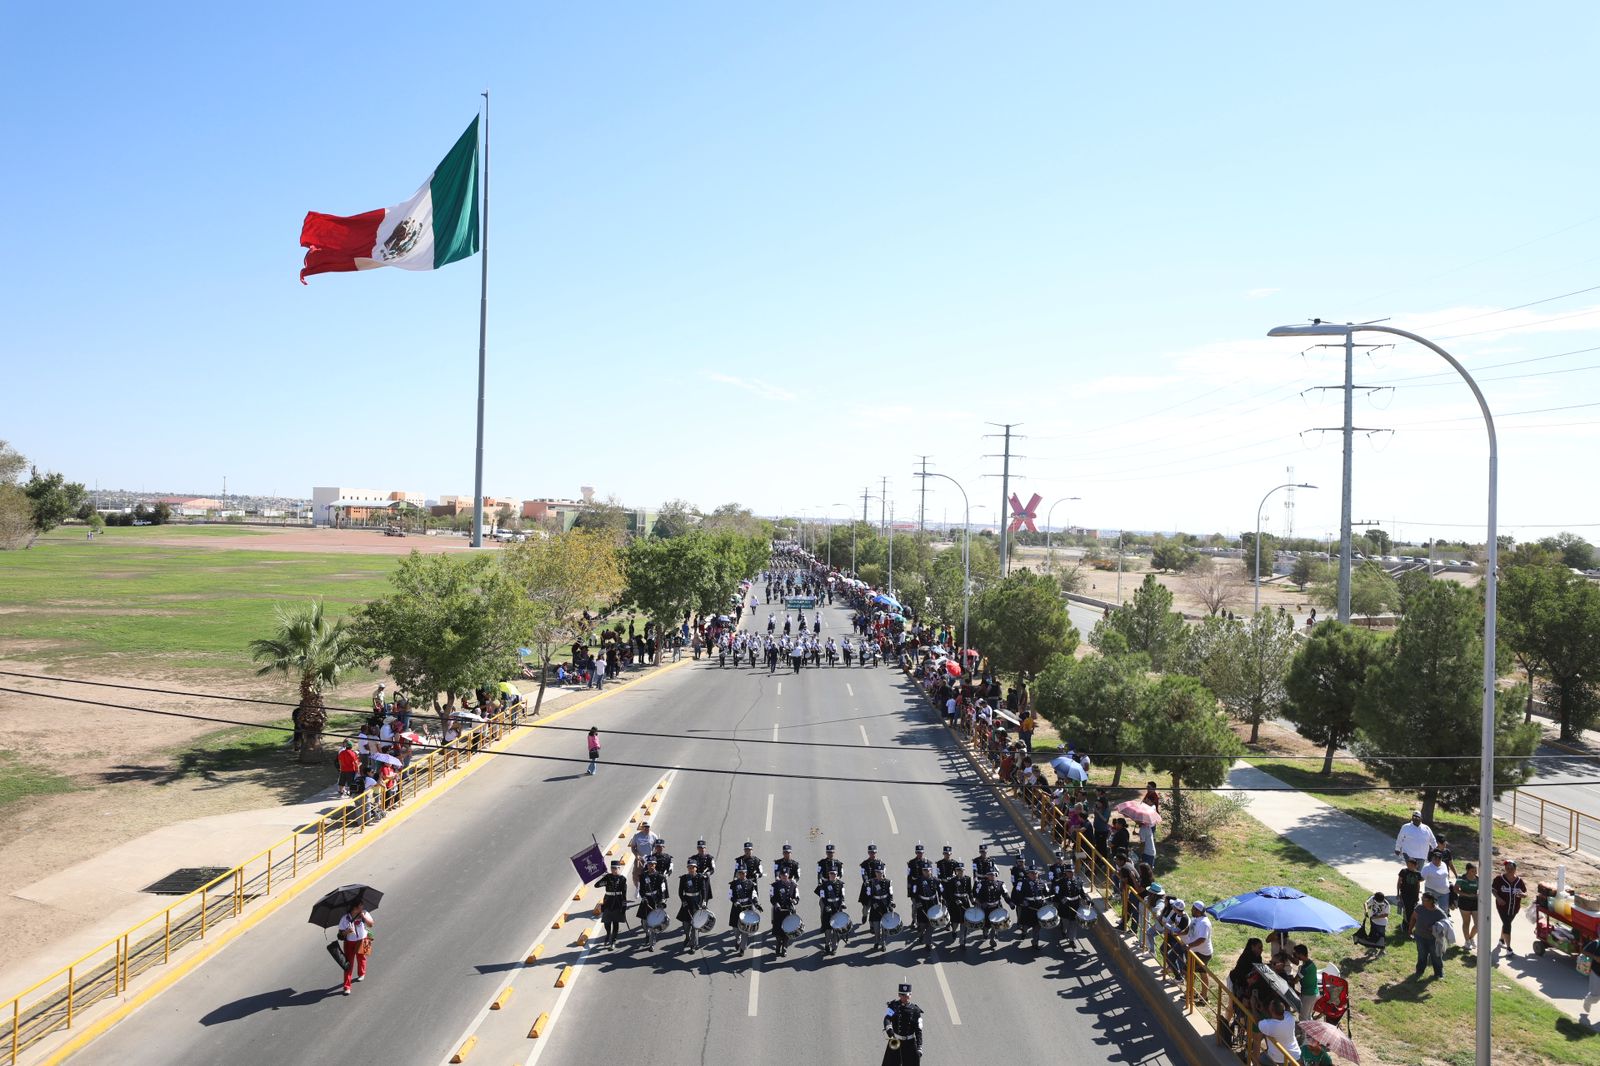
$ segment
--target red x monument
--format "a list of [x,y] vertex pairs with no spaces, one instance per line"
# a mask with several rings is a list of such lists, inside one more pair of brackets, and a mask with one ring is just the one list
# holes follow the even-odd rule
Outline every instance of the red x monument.
[[1041,495],[1034,493],[1025,507],[1014,492],[1010,497],[1010,502],[1012,510],[1012,517],[1009,527],[1009,531],[1015,533],[1025,527],[1028,531],[1038,533],[1035,523],[1037,515],[1037,507],[1041,500]]

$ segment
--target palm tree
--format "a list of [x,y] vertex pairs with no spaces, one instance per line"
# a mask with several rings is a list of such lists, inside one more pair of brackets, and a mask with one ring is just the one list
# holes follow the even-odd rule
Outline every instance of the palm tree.
[[297,677],[300,696],[296,714],[301,739],[300,756],[302,762],[314,762],[320,750],[320,738],[328,720],[322,694],[336,688],[345,672],[364,664],[364,659],[343,619],[330,623],[326,618],[322,601],[316,600],[293,607],[280,605],[276,610],[277,632],[272,637],[253,640],[250,644],[253,660],[265,663],[258,670],[259,676],[278,672]]

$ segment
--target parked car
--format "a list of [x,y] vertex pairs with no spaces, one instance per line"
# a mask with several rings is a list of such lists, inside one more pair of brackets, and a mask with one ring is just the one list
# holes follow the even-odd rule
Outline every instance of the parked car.
[[384,535],[388,537],[404,537],[408,535],[405,530],[400,527],[385,527]]

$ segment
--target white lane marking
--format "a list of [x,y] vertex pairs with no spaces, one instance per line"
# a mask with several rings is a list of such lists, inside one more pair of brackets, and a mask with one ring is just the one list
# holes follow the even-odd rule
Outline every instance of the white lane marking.
[[771,832],[772,828],[774,798],[774,794],[769,794],[766,810],[765,827],[765,832]]
[[750,980],[747,1007],[747,1017],[756,1017],[758,1013],[759,983],[760,971],[757,967],[761,953],[761,949],[753,949],[749,975]]
[[853,687],[847,682],[846,686],[848,695],[853,698],[854,696]]
[[864,725],[857,726],[860,730],[863,745],[870,745],[870,743]]
[[775,742],[779,740],[779,724],[775,722],[773,725],[773,736],[772,738]]
[[933,967],[949,1014],[952,1026],[958,1026],[962,1024],[954,1001],[953,996],[941,963],[935,962]]
[[884,808],[887,814],[892,834],[898,835],[898,829],[897,824],[887,796],[881,796]]
[[776,695],[781,697],[782,691],[782,683],[780,680],[777,684]]

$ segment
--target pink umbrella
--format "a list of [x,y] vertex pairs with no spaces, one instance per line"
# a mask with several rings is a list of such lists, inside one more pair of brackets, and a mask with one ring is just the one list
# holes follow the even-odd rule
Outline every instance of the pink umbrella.
[[1319,1044],[1333,1055],[1355,1063],[1360,1062],[1357,1050],[1352,1040],[1335,1025],[1323,1020],[1315,1019],[1300,1023],[1300,1029],[1305,1042]]
[[1140,801],[1130,800],[1119,804],[1114,808],[1114,812],[1142,825],[1154,826],[1160,824],[1163,819],[1159,812],[1153,807]]
[[960,677],[962,673],[961,667],[953,661],[945,660],[943,664],[946,671],[951,677]]

